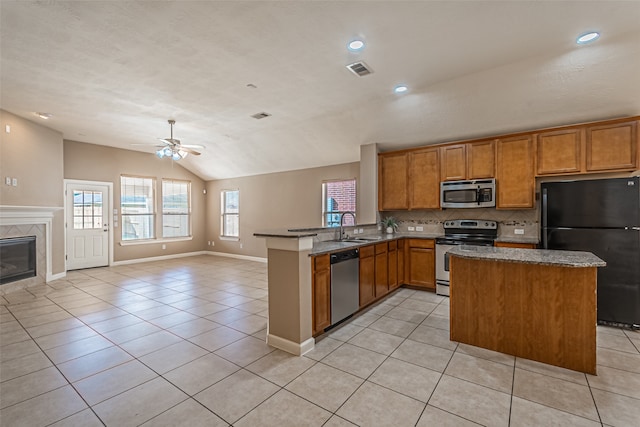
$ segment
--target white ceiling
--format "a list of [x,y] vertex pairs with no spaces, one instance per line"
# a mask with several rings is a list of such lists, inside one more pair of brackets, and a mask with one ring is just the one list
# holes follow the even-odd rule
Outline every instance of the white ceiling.
[[[420,1],[332,2],[310,1],[182,1],[164,2],[102,1],[0,1],[1,108],[36,122],[35,111],[54,114],[44,125],[62,132],[65,139],[153,152],[154,148],[132,146],[169,136],[168,118],[177,120],[173,135],[186,144],[203,144],[206,148],[202,156],[185,158],[183,165],[204,179],[219,179],[359,161],[359,145],[378,142],[383,150],[640,113],[640,1]],[[575,37],[586,30],[599,30],[603,35],[594,45],[576,46]],[[375,73],[357,78],[344,66],[363,59]],[[360,54],[347,52],[346,43],[359,36],[368,44]],[[400,82],[411,87],[405,95],[394,95],[391,89]],[[273,115],[258,121],[249,116],[263,111]]]

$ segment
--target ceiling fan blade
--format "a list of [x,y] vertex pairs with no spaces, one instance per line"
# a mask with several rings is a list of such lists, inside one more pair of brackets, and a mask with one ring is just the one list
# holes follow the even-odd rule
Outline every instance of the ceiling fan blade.
[[180,147],[184,147],[199,150],[197,149],[202,150],[206,148],[202,145],[195,144],[197,145],[191,144],[180,144]]
[[160,145],[156,143],[133,143],[135,144],[131,144],[131,146],[148,147],[163,147],[166,145]]
[[180,144],[180,140],[172,138],[157,138],[165,144],[168,145],[178,145]]
[[183,151],[197,156],[200,155],[201,155],[201,153],[193,149],[184,146],[181,146],[177,147],[179,151]]

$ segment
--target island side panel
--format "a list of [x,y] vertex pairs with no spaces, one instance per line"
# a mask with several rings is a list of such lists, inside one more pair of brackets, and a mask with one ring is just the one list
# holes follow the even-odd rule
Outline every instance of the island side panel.
[[269,334],[297,343],[302,343],[311,338],[311,271],[309,257],[309,251],[296,252],[269,248],[268,252],[269,316]]
[[460,342],[579,371],[595,374],[596,336],[596,267],[574,268],[521,263],[467,259],[451,256],[451,340]]

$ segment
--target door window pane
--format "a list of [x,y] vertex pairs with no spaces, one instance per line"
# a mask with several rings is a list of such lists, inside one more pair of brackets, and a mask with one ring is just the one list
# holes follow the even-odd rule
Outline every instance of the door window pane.
[[102,192],[87,191],[79,190],[73,190],[73,229],[96,229],[102,227]]

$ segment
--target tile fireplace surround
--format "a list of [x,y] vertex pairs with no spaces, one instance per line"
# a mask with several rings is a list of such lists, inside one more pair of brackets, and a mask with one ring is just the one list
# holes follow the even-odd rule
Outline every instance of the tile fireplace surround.
[[0,239],[29,236],[36,236],[36,264],[37,276],[5,284],[0,286],[0,295],[19,289],[27,288],[47,282],[53,279],[51,263],[51,229],[54,212],[64,208],[58,207],[14,206],[0,206]]

